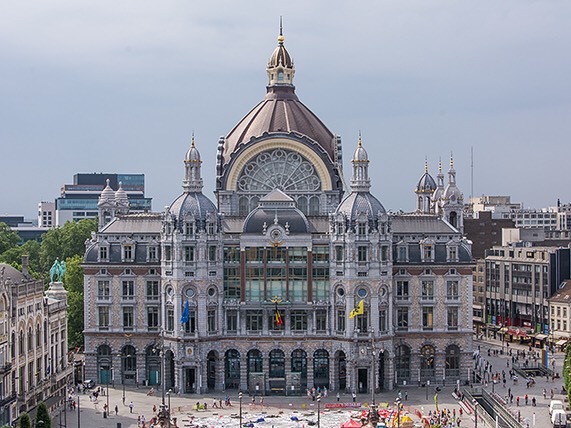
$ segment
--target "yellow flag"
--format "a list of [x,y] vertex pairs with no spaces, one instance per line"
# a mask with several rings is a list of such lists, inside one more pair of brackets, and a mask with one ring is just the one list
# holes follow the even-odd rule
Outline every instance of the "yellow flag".
[[358,315],[360,315],[364,314],[364,299],[361,299],[358,304],[350,313],[349,318],[351,319]]

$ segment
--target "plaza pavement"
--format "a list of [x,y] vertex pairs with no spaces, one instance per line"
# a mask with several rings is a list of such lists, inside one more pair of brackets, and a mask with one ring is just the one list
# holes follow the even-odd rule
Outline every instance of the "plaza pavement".
[[[162,402],[162,393],[159,389],[154,396],[147,396],[148,388],[125,388],[125,404],[122,400],[123,392],[121,385],[110,386],[108,396],[100,396],[97,402],[91,402],[88,395],[79,393],[80,412],[68,410],[66,414],[68,428],[118,428],[119,422],[122,428],[137,427],[137,416],[145,416],[147,423],[151,419],[153,406],[159,407]],[[535,413],[535,425],[545,428],[551,426],[548,413],[549,392],[552,387],[555,392],[554,398],[564,400],[560,392],[562,379],[552,382],[537,378],[535,386],[527,390],[524,380],[515,385],[510,381],[505,389],[500,383],[495,385],[495,392],[503,396],[507,393],[507,387],[511,387],[514,397],[521,396],[520,407],[516,407],[515,401],[510,407],[516,412],[521,412],[522,424],[525,428],[526,422],[533,428],[533,413]],[[217,393],[200,395],[194,394],[171,395],[170,400],[173,416],[177,418],[178,426],[184,428],[192,416],[196,418],[210,417],[215,413],[222,415],[239,414],[238,391],[228,391],[233,407],[221,409],[211,409],[213,399],[223,399],[226,393]],[[412,413],[416,410],[426,413],[435,408],[433,385],[428,388],[415,386],[400,388],[405,409]],[[309,400],[305,396],[299,397],[268,396],[264,398],[264,412],[277,414],[280,410],[286,413],[296,410],[301,412],[317,410],[317,403]],[[500,349],[502,343],[492,340],[474,341],[476,350],[479,344],[482,357],[492,365],[494,371],[508,370],[506,363],[507,355],[487,357],[487,348]],[[439,394],[439,407],[459,411],[460,406],[452,395],[454,385],[441,386],[442,390]],[[244,394],[242,404],[244,420],[250,415],[262,412],[257,398],[253,409],[250,396]],[[393,403],[399,390],[378,392],[375,396],[377,404]],[[462,419],[462,427],[470,427],[474,425],[473,415],[465,413]],[[322,399],[321,409],[328,403],[336,403],[336,397],[334,393]],[[561,372],[563,353],[559,352],[555,354],[557,371]],[[197,402],[208,404],[208,411],[197,411],[192,409]],[[359,394],[356,402],[369,403],[371,399],[370,394]],[[103,407],[108,401],[111,411],[108,418],[103,418]],[[350,394],[341,394],[340,402],[352,402]],[[325,428],[333,427],[322,414],[321,426]],[[53,428],[60,427],[60,417],[56,416],[51,423]],[[525,393],[529,394],[530,405],[525,406],[522,401]],[[536,396],[537,404],[536,408],[531,406],[531,396]],[[545,386],[548,392],[547,400],[543,399],[542,390]],[[516,345],[510,345],[512,349],[527,349],[527,347]],[[133,413],[129,413],[129,404],[133,401]],[[493,387],[489,383],[486,388],[490,393]],[[61,427],[65,425],[65,419],[62,414]],[[117,416],[114,411],[116,405],[119,409]],[[238,419],[235,419],[235,427],[239,426]],[[479,420],[480,427],[484,426],[483,420]],[[165,395],[165,403],[168,403],[168,395]],[[271,422],[264,425],[271,428]],[[405,391],[408,399],[404,401]],[[292,423],[292,427],[301,426]]]

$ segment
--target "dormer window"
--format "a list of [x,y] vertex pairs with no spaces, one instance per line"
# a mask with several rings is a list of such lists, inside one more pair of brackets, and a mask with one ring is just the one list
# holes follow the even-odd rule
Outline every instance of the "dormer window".
[[133,261],[134,255],[134,250],[133,245],[123,245],[122,249],[123,251],[123,261]]
[[153,245],[148,247],[148,260],[151,261],[157,261],[158,259],[158,250],[157,246]]
[[366,237],[366,224],[363,222],[359,222],[358,225],[357,230],[358,236],[363,238]]
[[283,71],[279,70],[281,71],[278,71],[278,79],[276,80],[280,81],[283,81],[284,79],[284,75]]
[[194,223],[190,222],[186,222],[185,225],[185,235],[191,236],[194,235]]
[[454,245],[455,246],[448,246],[447,250],[448,252],[448,258],[447,256],[448,261],[453,262],[458,261],[458,247]]
[[434,241],[430,239],[425,239],[421,241],[420,240],[422,262],[434,262],[435,248]]
[[99,261],[108,261],[109,253],[109,251],[108,246],[101,246],[99,249]]
[[397,248],[398,253],[397,254],[399,263],[400,262],[407,262],[408,260],[408,246],[405,244],[399,244]]

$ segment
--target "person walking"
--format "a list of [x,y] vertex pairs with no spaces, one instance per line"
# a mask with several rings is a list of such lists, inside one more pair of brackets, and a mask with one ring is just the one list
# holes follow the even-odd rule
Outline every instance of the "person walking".
[[115,409],[115,414],[118,415],[118,407],[116,404]]
[[337,402],[341,401],[340,400],[340,394],[338,391],[336,395]]
[[133,413],[133,408],[134,406],[132,400],[129,404],[130,413]]

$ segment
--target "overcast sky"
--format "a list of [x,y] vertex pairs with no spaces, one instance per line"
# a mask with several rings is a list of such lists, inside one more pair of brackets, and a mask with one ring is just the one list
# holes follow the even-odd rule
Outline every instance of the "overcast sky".
[[0,141],[2,152],[0,175],[0,213],[34,217],[39,200],[53,200],[77,172],[145,173],[147,196],[152,197],[154,210],[161,210],[182,192],[183,161],[193,130],[202,156],[205,194],[213,199],[217,142],[265,95],[267,60],[277,43],[279,16],[283,14],[285,45],[295,60],[297,96],[343,141],[346,177],[350,177],[350,161],[360,129],[371,160],[372,191],[389,210],[414,210],[414,189],[428,157],[430,171],[435,177],[440,156],[447,172],[450,152],[454,153],[458,184],[467,200],[471,193],[470,148],[474,150],[473,194],[507,195],[529,207],[542,207],[571,201],[569,178],[571,119],[571,1],[435,1],[233,1],[51,0],[35,1],[3,0],[0,15]]

